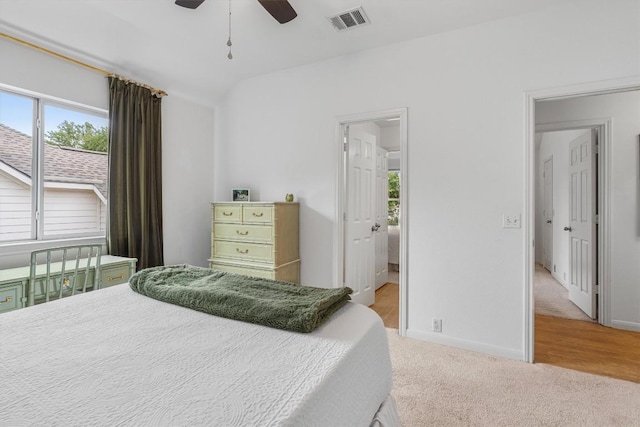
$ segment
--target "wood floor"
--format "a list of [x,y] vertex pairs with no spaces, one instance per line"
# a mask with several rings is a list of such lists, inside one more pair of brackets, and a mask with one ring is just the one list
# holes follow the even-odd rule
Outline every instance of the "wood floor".
[[397,329],[399,328],[399,285],[394,283],[386,283],[375,292],[375,303],[370,306],[383,320],[385,327]]
[[534,362],[549,364],[575,370],[637,382],[640,382],[640,333],[605,327],[597,323],[566,319],[541,315],[535,315],[535,349]]
[[[544,363],[565,368],[632,381],[640,383],[640,333],[609,328],[595,323],[541,315],[535,315],[535,363]],[[375,295],[376,301],[371,307],[383,320],[385,327],[398,329],[399,320],[399,285],[391,283],[387,283],[377,290]]]

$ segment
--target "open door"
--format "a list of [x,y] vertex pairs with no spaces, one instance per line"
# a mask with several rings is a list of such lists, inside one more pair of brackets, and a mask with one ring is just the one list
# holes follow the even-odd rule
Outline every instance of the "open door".
[[376,166],[376,137],[353,128],[347,127],[348,138],[346,147],[347,157],[346,167],[347,189],[345,232],[345,260],[344,271],[345,285],[353,288],[352,301],[369,306],[375,302],[375,241],[374,234],[376,229],[375,222],[376,211],[375,206]]
[[594,196],[596,187],[595,160],[596,131],[592,130],[570,142],[569,153],[570,218],[569,226],[563,228],[570,233],[570,274],[569,299],[592,319],[596,319],[596,296],[595,287],[597,278],[596,267],[597,263],[596,252],[597,245],[596,238],[596,224],[594,220],[596,213],[597,204]]
[[378,146],[376,157],[376,196],[375,237],[375,262],[376,266],[375,275],[375,290],[388,282],[388,200],[389,196],[388,179],[388,165],[387,150]]

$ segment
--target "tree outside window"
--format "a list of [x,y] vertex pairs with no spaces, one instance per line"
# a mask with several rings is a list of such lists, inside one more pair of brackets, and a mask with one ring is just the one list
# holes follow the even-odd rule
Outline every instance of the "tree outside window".
[[388,191],[389,189],[388,198],[388,225],[399,225],[399,218],[400,202],[399,197],[400,185],[400,181],[399,172],[395,171],[390,171],[392,172],[388,172]]
[[81,124],[65,120],[57,125],[57,129],[45,132],[45,140],[47,144],[98,152],[107,152],[108,130],[107,126],[97,127],[88,122]]

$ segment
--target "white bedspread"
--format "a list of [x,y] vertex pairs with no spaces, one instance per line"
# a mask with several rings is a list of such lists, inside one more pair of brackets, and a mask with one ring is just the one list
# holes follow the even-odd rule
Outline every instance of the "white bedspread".
[[330,321],[311,334],[293,333],[221,318],[157,301],[135,293],[126,284],[0,315],[0,426],[172,425],[245,426],[368,426],[377,410],[391,390],[391,367],[385,330],[379,317],[366,307],[351,302],[334,314]]

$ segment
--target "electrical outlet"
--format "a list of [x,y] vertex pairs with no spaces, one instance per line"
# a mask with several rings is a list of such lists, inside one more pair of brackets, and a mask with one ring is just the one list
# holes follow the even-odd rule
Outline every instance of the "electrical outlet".
[[432,328],[433,332],[436,332],[441,333],[442,331],[442,319],[433,318],[432,321]]
[[503,214],[503,228],[520,228],[521,226],[521,215],[519,214],[505,214],[507,213]]

